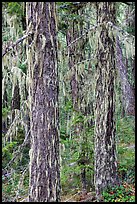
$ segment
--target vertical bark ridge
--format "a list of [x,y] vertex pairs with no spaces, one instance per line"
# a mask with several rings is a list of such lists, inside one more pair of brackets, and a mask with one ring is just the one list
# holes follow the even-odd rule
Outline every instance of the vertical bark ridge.
[[120,46],[120,42],[118,37],[117,35],[116,43],[117,59],[117,66],[120,79],[122,92],[123,96],[122,98],[123,106],[127,115],[133,115],[134,117],[135,113],[135,97],[134,90],[128,80],[127,69],[126,65],[125,64],[123,59],[123,55],[122,50]]
[[49,202],[53,201],[56,202],[60,200],[60,179],[59,170],[60,166],[59,157],[59,124],[58,117],[59,119],[58,102],[58,87],[57,64],[57,38],[56,34],[57,30],[56,19],[55,2],[28,2],[28,10],[31,4],[32,8],[29,19],[32,24],[34,31],[33,48],[31,51],[32,56],[33,64],[34,66],[30,68],[31,78],[31,92],[32,96],[31,107],[31,139],[30,162],[30,183],[29,202]]
[[114,114],[115,108],[114,87],[115,65],[115,59],[114,52],[115,54],[114,45],[115,40],[114,37],[110,37],[108,28],[106,26],[107,22],[111,20],[113,23],[115,20],[115,7],[113,2],[98,2],[97,5],[97,9],[98,23],[102,23],[104,24],[101,28],[100,34],[98,42],[97,63],[96,67],[97,69],[96,74],[97,78],[96,85],[96,91],[95,120],[95,186],[97,199],[99,200],[102,192],[104,188],[108,187],[109,185],[113,185],[117,183],[117,160],[116,155],[115,132],[115,121]]

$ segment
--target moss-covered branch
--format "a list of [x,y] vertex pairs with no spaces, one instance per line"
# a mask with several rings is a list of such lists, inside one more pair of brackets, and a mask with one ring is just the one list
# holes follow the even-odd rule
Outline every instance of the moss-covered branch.
[[25,39],[31,35],[33,34],[30,32],[29,33],[25,35],[20,38],[15,42],[11,45],[5,48],[5,49],[2,53],[2,57],[3,57],[11,50],[17,45]]

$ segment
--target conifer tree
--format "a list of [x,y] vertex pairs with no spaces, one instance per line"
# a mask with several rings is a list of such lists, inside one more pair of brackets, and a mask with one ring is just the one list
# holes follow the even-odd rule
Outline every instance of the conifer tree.
[[115,40],[113,36],[110,37],[110,31],[107,26],[107,22],[110,21],[115,22],[115,2],[97,2],[97,11],[98,23],[101,23],[100,29],[100,33],[98,41],[97,61],[96,72],[97,72],[96,87],[95,94],[96,92],[95,119],[95,187],[97,199],[100,200],[101,196],[102,190],[108,186],[116,184],[118,179],[117,176],[117,164],[116,153],[115,130],[115,120],[114,116],[115,106],[114,90],[115,68],[115,54],[114,44]]
[[31,44],[28,53],[29,63],[30,84],[30,88],[29,92],[31,100],[31,115],[30,119],[31,129],[31,140],[30,159],[30,163],[29,202],[52,202],[50,201],[58,202],[60,199],[60,176],[59,149],[59,137],[58,130],[59,126],[58,101],[58,87],[57,64],[57,38],[56,13],[55,2],[27,2],[26,6],[27,8],[27,23],[28,29],[31,28],[35,35],[32,38],[32,47]]

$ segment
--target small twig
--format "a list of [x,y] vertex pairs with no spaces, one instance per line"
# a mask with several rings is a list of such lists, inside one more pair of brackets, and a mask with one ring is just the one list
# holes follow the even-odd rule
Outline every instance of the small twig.
[[2,54],[2,58],[3,57],[11,50],[18,44],[31,35],[33,34],[30,32],[29,33],[23,36],[16,41],[16,42],[9,46],[5,48],[5,49]]
[[5,136],[5,138],[8,138],[9,137],[11,132],[12,132],[12,129],[16,123],[16,122],[20,117],[20,115],[23,110],[24,106],[26,102],[27,101],[24,101],[20,110],[19,111],[19,112],[15,117],[12,123],[11,123],[9,128]]
[[132,2],[121,2],[128,5],[129,6],[133,5],[132,4]]
[[15,151],[14,156],[6,166],[4,169],[5,170],[10,166],[13,161],[14,163],[14,159],[15,160],[18,155],[19,157],[19,155],[21,152],[23,148],[26,144],[28,144],[29,141],[28,138],[30,131],[31,130],[29,130],[23,142],[18,148],[16,152]]
[[110,21],[109,20],[108,25],[109,25],[116,29],[117,31],[122,32],[123,35],[124,33],[128,36],[133,38],[134,40],[135,38],[135,36],[131,34],[130,34],[124,30],[120,28],[115,25]]
[[65,201],[63,202],[67,202],[75,196],[81,193],[82,192],[78,192],[71,197]]
[[83,37],[83,36],[88,35],[89,32],[93,30],[96,30],[97,27],[101,25],[100,24],[98,25],[94,25],[93,27],[89,29],[79,37],[70,43],[67,47],[69,47],[74,43],[76,42]]
[[[101,23],[97,25],[95,25],[89,29],[84,33],[69,44],[66,46],[69,47],[76,42],[85,36],[88,35],[89,32],[93,30],[94,31],[96,31],[97,27],[99,27],[105,23]],[[134,36],[128,33],[122,29],[118,27],[111,22],[109,20],[108,25],[109,26],[111,26],[115,29],[120,32],[122,32],[123,35],[125,33],[127,36],[135,38]]]
[[135,16],[135,10],[134,8],[125,20],[124,18],[124,22],[123,20],[122,25],[124,25],[126,23],[131,22],[129,21],[134,20]]

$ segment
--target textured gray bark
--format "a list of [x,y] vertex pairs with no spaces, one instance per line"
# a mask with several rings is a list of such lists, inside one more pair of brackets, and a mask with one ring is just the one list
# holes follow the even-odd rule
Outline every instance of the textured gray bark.
[[59,127],[58,96],[58,87],[57,64],[57,38],[56,34],[57,30],[56,25],[56,19],[55,2],[27,2],[27,26],[32,25],[32,29],[34,33],[33,44],[28,51],[30,59],[33,59],[29,63],[30,84],[31,88],[29,93],[31,98],[31,116],[30,120],[31,126],[31,138],[30,161],[30,167],[29,196],[29,202],[49,202],[53,201],[56,202],[60,201],[60,173],[59,150]]
[[20,97],[19,88],[19,84],[17,83],[14,88],[14,91],[12,99],[12,107],[11,105],[12,109],[12,123],[15,117],[15,109],[21,110],[20,109]]
[[97,2],[97,11],[98,23],[105,23],[101,28],[100,35],[98,41],[97,61],[96,72],[96,93],[95,97],[96,101],[95,108],[95,159],[95,188],[97,200],[100,201],[102,191],[109,186],[112,186],[116,184],[118,180],[117,173],[117,162],[116,153],[115,130],[115,120],[114,115],[115,107],[114,88],[115,66],[115,54],[114,45],[115,41],[114,37],[110,37],[108,29],[105,24],[109,21],[115,22],[115,3],[111,2]]
[[124,62],[123,58],[122,49],[121,50],[119,39],[117,35],[116,43],[117,59],[117,65],[118,71],[120,78],[122,93],[122,98],[123,106],[127,115],[135,115],[135,95],[134,90],[130,84],[128,80],[127,72],[127,68],[125,63]]
[[[2,133],[5,134],[6,134],[6,133],[8,129],[8,117],[6,116],[7,117],[2,117]],[[8,108],[8,97],[6,89],[4,92],[2,104],[3,108]]]

